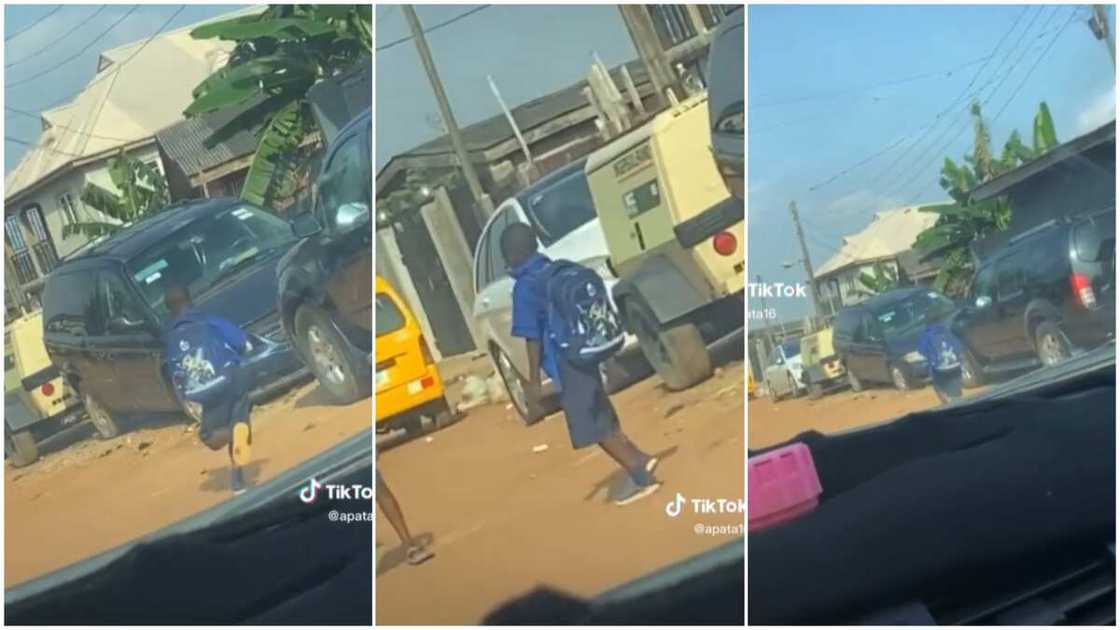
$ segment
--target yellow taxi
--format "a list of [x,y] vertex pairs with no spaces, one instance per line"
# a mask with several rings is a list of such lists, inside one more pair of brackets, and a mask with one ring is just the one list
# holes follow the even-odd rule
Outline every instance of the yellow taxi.
[[375,358],[376,425],[379,432],[403,427],[410,432],[422,431],[424,417],[428,418],[436,428],[450,423],[451,415],[440,374],[416,319],[396,291],[381,276],[375,276]]

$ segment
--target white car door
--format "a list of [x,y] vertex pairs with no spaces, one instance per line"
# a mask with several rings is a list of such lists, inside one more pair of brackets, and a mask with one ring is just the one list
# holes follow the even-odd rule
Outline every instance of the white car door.
[[518,214],[514,205],[508,203],[500,206],[482,233],[476,249],[475,264],[476,297],[474,305],[474,317],[486,338],[495,341],[522,375],[526,376],[527,360],[523,341],[513,339],[510,333],[512,324],[512,298],[513,280],[510,276],[500,249],[501,232],[511,223],[518,220]]

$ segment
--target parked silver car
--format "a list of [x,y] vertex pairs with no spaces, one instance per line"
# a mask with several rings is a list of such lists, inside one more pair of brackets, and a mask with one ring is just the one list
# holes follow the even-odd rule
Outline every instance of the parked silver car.
[[[617,280],[610,269],[607,245],[595,211],[581,160],[551,173],[500,205],[484,227],[474,253],[474,282],[475,296],[473,318],[486,343],[486,349],[502,377],[514,406],[525,422],[530,424],[555,410],[554,406],[543,405],[530,406],[526,399],[524,385],[527,381],[528,360],[524,341],[511,336],[513,279],[510,275],[500,248],[501,234],[507,226],[517,222],[530,224],[537,234],[541,252],[553,260],[562,259],[580,263],[598,272],[609,289]],[[624,354],[628,364],[637,347],[636,338],[629,334],[621,354],[604,363],[603,370],[608,391],[627,381],[630,376],[620,360]],[[546,400],[555,390],[546,375],[542,384]]]
[[805,388],[803,377],[803,366],[798,339],[792,339],[776,346],[771,352],[768,358],[768,364],[764,373],[766,389],[771,399],[775,401],[786,396],[791,396],[795,397],[801,394]]

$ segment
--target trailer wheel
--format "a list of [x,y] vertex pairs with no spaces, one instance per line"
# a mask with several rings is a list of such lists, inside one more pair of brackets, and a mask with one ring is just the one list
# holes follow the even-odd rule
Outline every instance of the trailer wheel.
[[709,378],[714,373],[710,355],[697,326],[689,321],[666,326],[658,322],[650,308],[639,298],[629,298],[624,302],[628,321],[632,323],[644,356],[662,379],[669,390],[682,390],[697,384]]

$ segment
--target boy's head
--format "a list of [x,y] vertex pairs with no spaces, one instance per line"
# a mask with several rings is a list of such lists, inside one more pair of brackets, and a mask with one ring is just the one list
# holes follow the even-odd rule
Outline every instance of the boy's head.
[[507,226],[502,233],[500,239],[500,245],[503,256],[508,267],[515,268],[522,264],[537,251],[537,242],[536,235],[528,224],[518,222]]
[[165,304],[172,318],[176,318],[191,305],[191,299],[187,287],[180,285],[174,284],[169,286],[165,290]]

